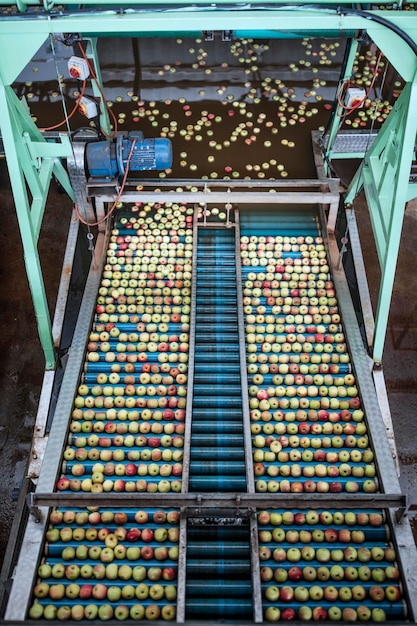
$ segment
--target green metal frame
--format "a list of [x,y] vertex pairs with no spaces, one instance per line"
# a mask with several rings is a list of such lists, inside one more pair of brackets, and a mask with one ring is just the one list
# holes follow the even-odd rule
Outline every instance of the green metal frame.
[[[33,296],[40,336],[48,368],[54,368],[54,351],[44,287],[37,249],[37,241],[51,178],[54,174],[72,198],[72,192],[68,178],[59,160],[70,155],[71,147],[67,138],[62,137],[60,142],[48,144],[36,127],[25,104],[17,99],[11,87],[17,77],[47,38],[60,33],[80,33],[91,40],[87,53],[94,59],[99,80],[99,67],[95,44],[97,36],[175,36],[179,33],[200,34],[203,29],[217,31],[231,30],[236,38],[242,37],[329,36],[351,37],[355,31],[365,31],[405,81],[406,87],[368,153],[351,186],[347,201],[351,202],[358,188],[363,187],[367,196],[382,270],[382,281],[376,317],[373,356],[376,363],[381,361],[391,297],[405,203],[416,195],[416,185],[408,183],[416,134],[416,88],[417,57],[413,48],[401,35],[400,30],[413,42],[417,43],[417,13],[412,11],[392,10],[380,10],[355,13],[351,8],[352,4],[343,0],[336,6],[328,0],[317,0],[310,8],[306,2],[287,4],[269,0],[252,0],[250,9],[242,9],[239,3],[234,11],[229,0],[219,0],[209,6],[202,0],[151,2],[144,0],[130,0],[115,11],[113,0],[107,0],[98,5],[92,0],[76,6],[69,0],[59,1],[60,10],[54,9],[54,0],[45,0],[42,8],[37,0],[12,0],[0,3],[0,45],[8,53],[0,55],[0,125],[25,252],[29,280]],[[333,126],[330,130],[329,156],[331,160],[331,145],[337,129]],[[8,11],[8,6],[15,6],[22,14]],[[349,59],[346,76],[353,63],[353,53]],[[109,121],[103,118],[104,127],[109,129]],[[394,31],[387,27],[383,20],[394,26]]]
[[364,189],[370,214],[382,275],[377,310],[379,314],[376,319],[373,352],[375,362],[381,362],[396,268],[406,202],[410,199],[410,190],[416,191],[414,187],[409,185],[410,165],[414,157],[415,142],[417,130],[417,76],[414,81],[407,84],[396,102],[393,112],[381,129],[352,180],[345,200],[346,204],[351,204],[360,189]]
[[37,246],[50,183],[54,175],[69,195],[73,199],[73,192],[66,172],[60,159],[71,155],[71,145],[67,136],[61,136],[61,142],[48,144],[32,120],[25,102],[19,100],[10,86],[4,85],[0,82],[0,103],[2,136],[9,170],[10,178],[23,245],[25,262],[37,320],[39,334],[45,356],[47,369],[53,369],[55,365],[55,349],[52,336],[51,322]]

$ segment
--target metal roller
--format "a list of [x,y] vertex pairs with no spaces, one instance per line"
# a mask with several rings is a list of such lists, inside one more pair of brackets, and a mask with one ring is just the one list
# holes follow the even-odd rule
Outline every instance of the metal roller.
[[240,460],[242,457],[241,452],[238,448],[228,447],[225,446],[224,448],[214,447],[200,447],[194,448],[191,452],[191,460],[195,459],[197,461],[200,459],[217,460],[224,458],[227,454],[227,458],[231,461]]
[[[248,538],[248,528],[245,523],[236,525],[233,525],[233,530],[228,526],[219,524],[215,525],[210,525],[208,522],[204,524],[204,540],[207,542],[223,540],[226,541],[246,541]],[[187,532],[189,541],[194,541],[201,540],[202,533],[201,532],[201,524],[193,525],[194,518],[189,518],[189,522]]]
[[187,541],[187,549],[190,554],[191,552],[194,558],[199,556],[205,559],[214,556],[230,557],[234,559],[249,558],[249,546],[247,542],[243,541],[240,542],[236,541],[222,541],[222,540],[211,542],[207,544],[204,537],[203,541]]
[[204,574],[208,576],[229,576],[235,578],[244,577],[250,573],[250,560],[234,559],[225,559],[219,558],[201,559],[199,558],[195,559],[190,555],[187,559],[187,572],[188,576],[193,578],[196,575]]
[[243,597],[238,599],[228,598],[205,598],[191,599],[187,604],[187,618],[199,618],[203,615],[208,619],[223,619],[229,617],[234,620],[239,619],[250,619],[252,616],[252,600]]
[[216,597],[224,595],[228,597],[234,597],[238,598],[245,597],[249,597],[251,593],[251,584],[249,581],[229,580],[221,580],[193,579],[187,586],[187,592],[189,597]]
[[[233,408],[215,408],[210,411],[210,415],[213,420],[229,421],[238,418],[240,419],[240,414]],[[207,422],[207,415],[206,411],[202,408],[196,408],[193,412],[193,421],[199,422],[198,426],[200,426],[200,423]]]
[[240,386],[238,387],[232,384],[228,384],[226,380],[222,379],[223,380],[211,380],[210,383],[205,385],[201,384],[194,384],[194,393],[203,396],[203,395],[210,396],[220,394],[227,394],[231,398],[235,398],[237,395],[240,399]]
[[190,491],[213,492],[221,491],[231,493],[229,492],[244,491],[246,488],[246,477],[241,475],[234,476],[228,475],[218,476],[190,476]]
[[226,475],[233,480],[235,479],[230,477],[232,477],[241,475],[245,473],[245,465],[243,461],[242,462],[221,460],[207,460],[201,459],[198,461],[191,461],[190,466],[190,470],[193,476],[221,476]]
[[236,374],[240,371],[240,367],[238,361],[237,361],[232,364],[229,362],[225,363],[221,362],[208,363],[198,362],[195,365],[195,377],[209,374],[210,375],[219,373],[226,374]]
[[[237,402],[235,397],[226,397],[216,396],[218,397],[213,396],[209,397],[194,398],[194,406],[198,408],[206,406],[209,409],[217,407],[220,408],[224,406],[229,408],[234,407],[238,410],[240,407],[238,402]],[[221,389],[219,389],[219,393],[221,393]]]
[[201,343],[212,343],[213,341],[217,343],[224,343],[233,344],[234,348],[237,349],[236,337],[230,333],[226,333],[223,328],[218,327],[217,330],[210,331],[205,333],[200,331],[196,333],[196,342]]
[[[206,434],[202,435],[198,434],[192,434],[193,446],[205,446],[203,445],[212,446],[223,446],[222,442],[226,443],[222,434],[218,435],[214,433],[210,434]],[[227,447],[231,446],[236,447],[242,447],[243,443],[243,436],[235,434],[229,434],[227,442]]]
[[231,316],[235,315],[235,307],[230,305],[223,305],[223,306],[219,303],[217,306],[213,304],[205,303],[201,303],[196,312],[196,320],[203,320],[207,322],[211,316],[216,316],[216,319],[220,322],[224,321],[229,321]]
[[217,348],[217,344],[213,343],[205,343],[201,345],[201,349],[196,355],[195,361],[198,362],[210,360],[208,362],[212,361],[217,362],[229,361],[236,362],[238,359],[236,353],[236,345],[226,344],[222,345],[222,349],[220,353]]
[[[229,421],[225,422],[222,420],[222,416],[219,417],[220,422],[216,430],[218,435],[226,434],[229,435],[238,435],[242,433],[242,426],[240,422],[233,422]],[[204,421],[199,422],[198,420],[193,423],[193,434],[197,435],[210,435],[213,430],[213,426]],[[200,450],[203,447],[209,447],[207,446],[196,446],[196,449]],[[227,447],[228,445],[227,441],[225,441],[224,446]]]

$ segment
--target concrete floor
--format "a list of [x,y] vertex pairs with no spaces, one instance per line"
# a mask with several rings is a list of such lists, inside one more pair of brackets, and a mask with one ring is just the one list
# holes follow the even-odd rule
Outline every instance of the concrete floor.
[[[0,565],[3,557],[16,506],[16,500],[24,473],[42,383],[44,359],[38,338],[34,313],[23,261],[23,253],[5,163],[0,161],[0,212],[2,223],[0,234],[0,277],[1,281],[0,302],[0,385],[2,400],[0,407],[0,465],[2,469],[0,484]],[[411,503],[417,503],[417,429],[414,424],[417,407],[417,274],[414,270],[417,264],[417,204],[410,204],[405,214],[404,231],[398,265],[383,364],[394,426],[401,470],[401,482],[404,492],[409,494]],[[50,195],[39,245],[52,315],[59,281],[67,227],[72,205],[67,198],[53,189]],[[354,206],[361,238],[372,298],[375,304],[378,296],[379,269],[372,240],[367,210],[362,198]]]

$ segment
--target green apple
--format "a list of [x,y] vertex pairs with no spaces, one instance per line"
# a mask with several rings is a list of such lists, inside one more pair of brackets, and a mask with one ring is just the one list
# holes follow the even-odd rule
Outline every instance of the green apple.
[[278,607],[270,606],[265,611],[265,617],[266,621],[271,622],[277,622],[280,620],[281,612],[280,614],[280,609]]
[[144,618],[145,614],[145,609],[143,605],[139,604],[134,604],[130,609],[130,617],[134,620],[141,620]]

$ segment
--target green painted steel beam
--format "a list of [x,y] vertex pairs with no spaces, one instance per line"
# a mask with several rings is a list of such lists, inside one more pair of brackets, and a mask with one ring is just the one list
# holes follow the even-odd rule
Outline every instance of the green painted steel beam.
[[375,319],[375,329],[373,345],[373,358],[376,363],[381,363],[394,282],[406,202],[410,199],[411,187],[409,183],[410,168],[413,157],[417,132],[417,74],[416,79],[406,85],[352,180],[346,196],[346,204],[352,204],[358,192],[363,188],[365,192],[381,270],[381,282]]
[[52,143],[48,144],[32,120],[25,102],[19,100],[11,87],[0,82],[0,125],[10,179],[23,246],[26,270],[32,295],[40,340],[45,355],[46,369],[54,369],[56,360],[49,310],[38,250],[38,240],[51,179],[54,174],[69,195],[73,196],[68,177],[59,158],[71,155],[71,145],[66,136],[63,143]]
[[[22,19],[11,17],[0,19],[0,40],[11,53],[0,58],[0,76],[10,84],[18,75],[13,76],[6,60],[15,54],[22,55],[22,47],[25,41],[35,39],[32,49],[51,34],[62,33],[82,33],[89,36],[152,36],[163,33],[175,35],[179,32],[200,32],[204,30],[225,30],[270,33],[274,30],[278,36],[293,32],[334,32],[343,37],[358,29],[365,30],[406,81],[412,80],[416,69],[416,55],[407,43],[398,35],[379,23],[372,21],[372,16],[385,20],[404,31],[413,41],[417,42],[417,22],[411,12],[397,11],[371,11],[357,16],[346,9],[337,10],[324,6],[320,9],[294,6],[267,10],[224,10],[216,7],[206,11],[193,7],[188,10],[162,11],[151,9],[141,11],[129,10],[117,12],[113,10],[90,12],[76,12],[67,15],[53,14],[42,14]],[[26,61],[31,60],[29,54]]]
[[97,50],[97,38],[87,39],[86,56],[92,61],[97,81],[93,80],[91,84],[95,98],[101,103],[100,110],[100,127],[109,137],[112,133],[109,113],[108,114],[108,109],[104,104],[100,89],[103,84]]
[[12,84],[34,56],[47,38],[44,32],[31,32],[29,37],[17,35],[15,26],[12,31],[8,33],[7,23],[0,20],[0,41],[1,49],[8,52],[0,55],[0,80],[4,85],[8,85]]
[[[108,6],[114,7],[114,0],[103,0],[99,3],[95,0],[87,0],[83,3],[78,5],[74,4],[73,0],[46,0],[44,3],[44,10],[51,10],[56,6],[68,6],[81,8],[82,7],[92,7],[96,9]],[[163,2],[153,2],[152,4],[154,9],[164,10],[168,7],[174,8],[187,6],[196,7],[207,7],[207,1],[205,0],[171,0],[166,0]],[[20,10],[24,10],[28,7],[34,6],[38,8],[40,4],[39,0],[2,0],[0,6],[15,6]],[[279,5],[288,6],[287,0],[251,0],[249,4],[253,6],[260,5],[262,8],[267,7],[274,8]],[[334,0],[318,0],[313,4],[316,6],[337,7],[343,5],[350,6],[358,6],[350,0],[341,0],[335,3]],[[149,8],[150,0],[125,0],[122,6],[127,6],[144,7]],[[230,0],[217,0],[210,6],[226,6],[228,9],[232,3]],[[391,0],[384,0],[378,5],[384,5],[398,7],[402,5],[402,2],[394,2]],[[305,0],[292,0],[291,5],[306,5]],[[363,3],[365,9],[369,3]]]
[[[332,111],[333,115],[328,134],[328,139],[326,149],[326,153],[328,158],[325,164],[326,171],[328,172],[329,168],[328,163],[332,158],[332,150],[336,136],[340,128],[342,117],[343,119],[343,109],[339,103],[334,103]],[[338,86],[338,91],[345,80],[351,77],[353,72],[353,69],[359,44],[357,40],[352,40],[349,50],[345,50],[345,58],[346,62],[343,74],[340,76],[340,80]]]

